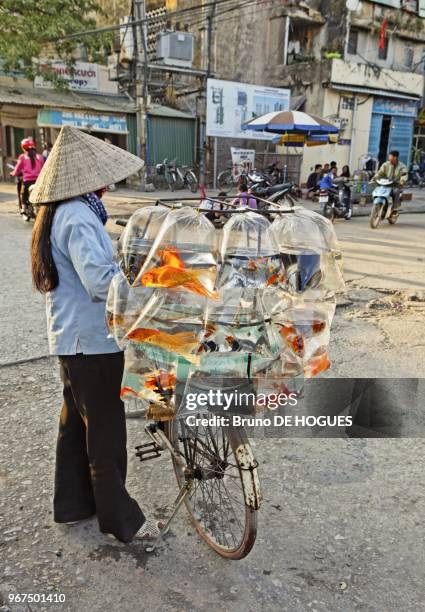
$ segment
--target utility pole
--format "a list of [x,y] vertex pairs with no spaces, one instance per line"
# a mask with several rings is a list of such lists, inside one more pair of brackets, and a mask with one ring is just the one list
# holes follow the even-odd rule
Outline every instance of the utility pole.
[[[213,24],[216,8],[216,0],[211,8],[210,14],[207,17],[207,66],[206,64],[207,73],[203,83],[203,88],[205,95],[205,111],[206,113],[207,97],[207,80],[210,76],[211,72],[212,56],[212,46]],[[199,131],[200,143],[200,185],[205,187],[206,175],[206,143],[205,122],[200,118],[200,127]]]
[[[137,131],[139,155],[147,162],[147,155],[148,151],[147,144],[147,117],[148,95],[148,60],[146,23],[141,23],[135,27],[136,49],[136,89],[137,111]],[[146,13],[145,0],[133,0],[133,8],[135,19],[140,21],[145,19]]]

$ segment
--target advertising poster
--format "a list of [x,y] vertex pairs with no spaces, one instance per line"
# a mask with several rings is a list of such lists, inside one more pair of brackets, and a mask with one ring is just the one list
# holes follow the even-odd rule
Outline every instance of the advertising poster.
[[[43,72],[43,67],[54,71],[58,76],[65,81],[70,89],[77,91],[98,91],[98,65],[84,62],[76,62],[72,70],[65,62],[53,62],[47,61],[39,66]],[[34,87],[52,89],[52,83],[41,76],[35,76],[34,83]]]
[[267,87],[214,79],[207,79],[207,114],[206,127],[208,136],[264,140],[271,140],[273,135],[243,130],[242,125],[246,122],[256,117],[272,111],[288,110],[290,106],[290,90]]

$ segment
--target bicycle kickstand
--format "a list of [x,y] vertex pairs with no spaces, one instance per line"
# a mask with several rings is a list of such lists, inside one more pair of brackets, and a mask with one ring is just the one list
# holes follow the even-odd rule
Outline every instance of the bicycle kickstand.
[[180,507],[189,493],[192,487],[192,480],[187,480],[180,490],[176,498],[171,507],[171,514],[165,523],[164,528],[160,530],[160,535],[144,547],[145,551],[149,553],[154,551],[157,545],[167,533],[171,524],[177,513]]

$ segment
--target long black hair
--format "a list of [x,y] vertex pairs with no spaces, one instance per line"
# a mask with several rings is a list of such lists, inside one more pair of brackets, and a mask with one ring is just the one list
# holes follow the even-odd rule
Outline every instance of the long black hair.
[[52,255],[51,234],[54,216],[57,208],[57,204],[50,204],[41,206],[36,218],[32,233],[31,252],[32,277],[34,287],[41,293],[46,293],[55,289],[59,283],[59,275]]
[[37,154],[37,152],[35,148],[29,148],[27,152],[29,159],[30,159],[32,168],[34,168],[36,164]]

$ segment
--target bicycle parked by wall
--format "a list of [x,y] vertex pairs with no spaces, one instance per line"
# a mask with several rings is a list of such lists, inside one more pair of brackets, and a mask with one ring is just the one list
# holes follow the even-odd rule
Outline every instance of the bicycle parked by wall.
[[158,176],[163,176],[166,183],[169,189],[174,192],[176,189],[185,188],[189,189],[193,194],[198,190],[199,184],[198,180],[194,171],[190,166],[177,166],[177,158],[170,161],[166,157],[162,164],[156,164],[156,171]]

